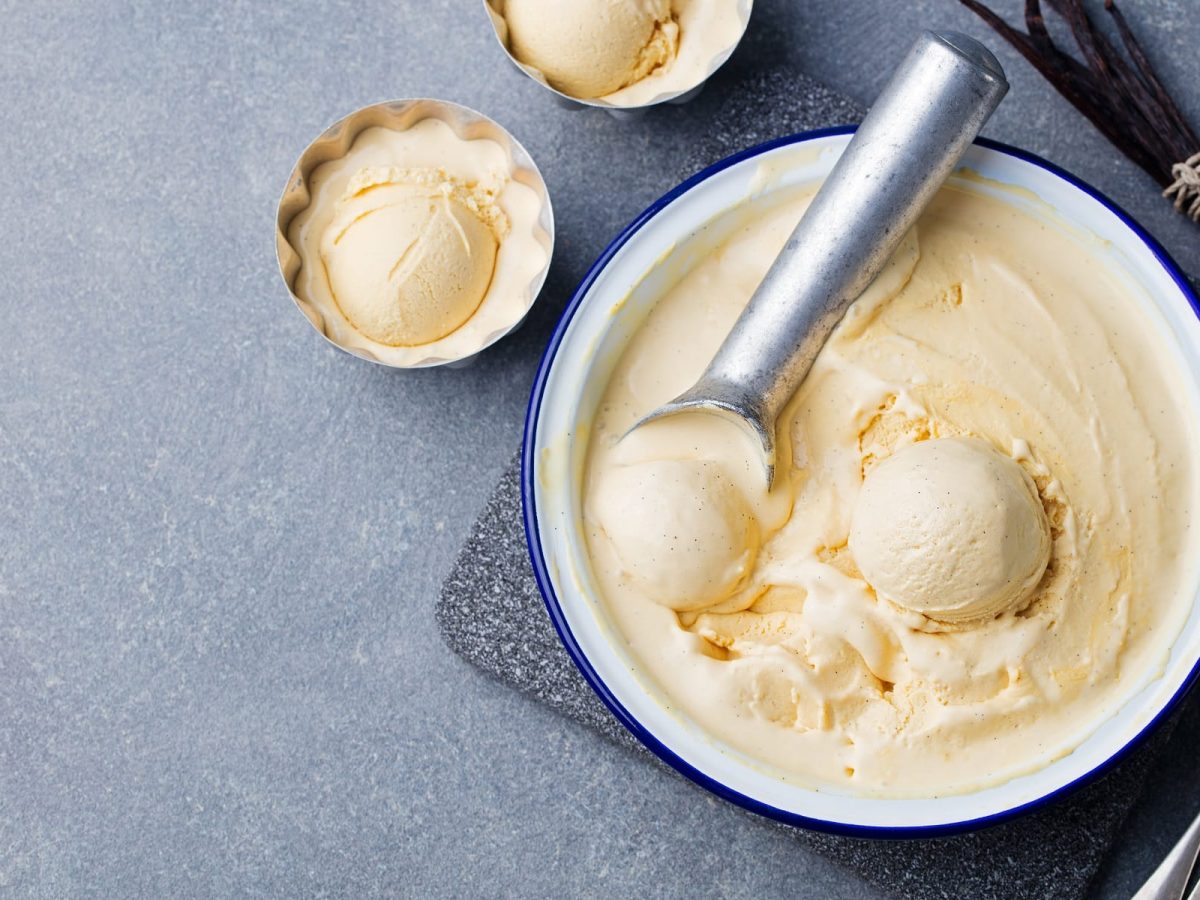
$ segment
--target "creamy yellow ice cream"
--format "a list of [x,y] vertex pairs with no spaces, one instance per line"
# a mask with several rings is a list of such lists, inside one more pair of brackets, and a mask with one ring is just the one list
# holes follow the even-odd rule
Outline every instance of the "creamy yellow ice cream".
[[856,501],[847,545],[866,581],[880,594],[897,604],[943,622],[966,622],[1020,609],[1043,575],[1050,556],[1050,528],[1032,477],[1014,460],[978,438],[944,438],[921,441],[900,449],[867,471]]
[[487,137],[462,138],[446,121],[430,116],[401,131],[377,126],[360,132],[343,157],[318,165],[308,178],[310,204],[295,216],[288,229],[288,239],[302,260],[294,291],[320,315],[318,326],[337,344],[400,367],[468,356],[514,325],[533,302],[532,285],[549,258],[549,237],[538,223],[544,199],[515,176],[507,148]]
[[613,546],[625,573],[649,599],[677,611],[710,607],[730,596],[743,582],[753,563],[758,543],[757,524],[739,490],[714,463],[695,459],[664,459],[616,468],[607,473],[596,495],[595,511],[607,534],[612,536]]
[[691,385],[709,361],[806,205],[803,198],[752,210],[676,279],[621,352],[590,424],[582,489],[583,527],[600,602],[635,671],[665,705],[784,780],[893,797],[969,791],[1031,771],[1067,753],[1159,671],[1196,595],[1200,531],[1188,526],[1200,499],[1200,422],[1166,327],[1135,284],[1105,260],[1100,242],[1072,232],[1026,201],[1005,202],[962,185],[940,193],[883,272],[834,333],[778,424],[781,454],[776,486],[768,493],[758,455],[737,426],[701,413],[661,419],[622,437],[637,419]]
[[672,14],[671,0],[506,0],[505,9],[511,52],[520,60],[541,71],[552,86],[572,96],[589,99],[607,95],[643,78],[675,57],[679,27]]
[[320,254],[334,301],[354,327],[375,341],[391,345],[419,345],[438,340],[461,326],[478,308],[490,284],[499,243],[507,232],[507,219],[485,192],[474,190],[438,169],[363,168],[350,181],[336,213],[320,238]]
[[746,25],[737,0],[502,0],[492,0],[512,55],[564,94],[586,100],[600,99],[617,106],[637,106],[663,95],[683,92],[699,84],[736,43]]

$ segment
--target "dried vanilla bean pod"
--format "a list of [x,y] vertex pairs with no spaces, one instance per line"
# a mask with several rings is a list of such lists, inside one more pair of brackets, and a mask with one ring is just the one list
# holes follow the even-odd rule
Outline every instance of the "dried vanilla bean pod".
[[1046,5],[1065,21],[1077,43],[1083,62],[1056,46],[1046,27],[1040,0],[1024,0],[1025,33],[1012,26],[980,0],[960,0],[1017,49],[1052,85],[1099,129],[1115,146],[1156,180],[1179,211],[1200,222],[1200,140],[1169,95],[1114,0],[1105,0],[1104,5],[1115,25],[1123,51],[1105,36],[1088,14],[1085,0],[1046,0]]

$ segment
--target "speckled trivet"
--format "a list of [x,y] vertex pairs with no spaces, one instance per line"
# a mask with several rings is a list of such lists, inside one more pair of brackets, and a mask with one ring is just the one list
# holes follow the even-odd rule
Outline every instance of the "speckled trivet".
[[[1173,722],[1108,776],[1064,801],[1012,823],[954,838],[897,842],[841,838],[780,825],[802,843],[831,858],[884,889],[908,898],[984,897],[1081,898],[1138,794],[1153,758],[1165,740]],[[437,608],[437,619],[448,645],[468,660],[512,686],[543,701],[657,763],[656,759],[610,714],[583,679],[558,640],[547,615],[529,563],[522,523],[518,464],[514,461],[499,483],[443,587]],[[701,108],[711,119],[710,136],[679,159],[679,170],[664,177],[663,188],[731,151],[783,134],[857,120],[862,111],[852,103],[793,73],[763,73],[710,88]]]

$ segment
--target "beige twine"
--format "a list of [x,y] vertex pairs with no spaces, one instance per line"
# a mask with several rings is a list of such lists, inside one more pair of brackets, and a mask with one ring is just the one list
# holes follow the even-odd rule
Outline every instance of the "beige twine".
[[1200,222],[1200,152],[1185,161],[1174,164],[1171,172],[1176,181],[1163,191],[1164,198],[1174,196],[1174,206],[1176,210],[1183,212],[1195,221]]

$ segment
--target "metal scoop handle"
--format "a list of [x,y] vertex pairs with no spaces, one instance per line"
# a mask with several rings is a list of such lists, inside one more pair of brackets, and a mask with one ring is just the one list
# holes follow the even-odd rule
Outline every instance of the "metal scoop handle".
[[1009,88],[997,59],[981,44],[963,34],[923,32],[877,100],[699,381],[692,388],[642,421],[689,409],[723,413],[750,424],[762,443],[770,482],[775,471],[775,420],[807,374],[821,348],[850,305],[876,277]]

